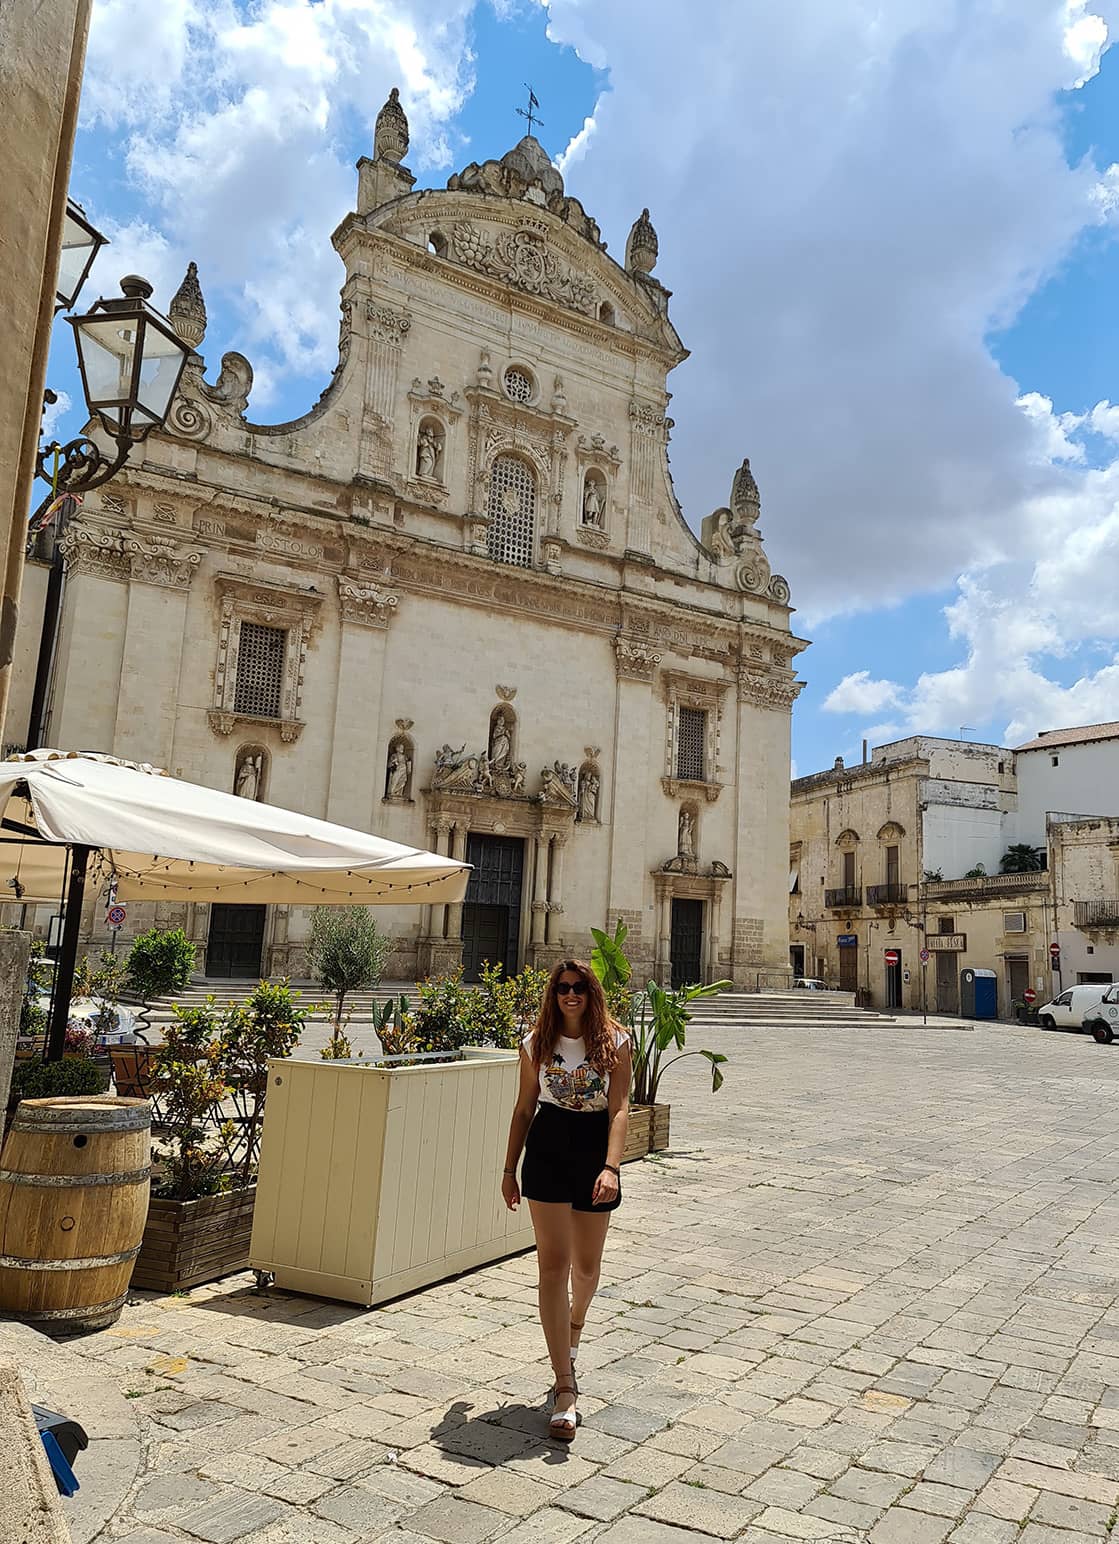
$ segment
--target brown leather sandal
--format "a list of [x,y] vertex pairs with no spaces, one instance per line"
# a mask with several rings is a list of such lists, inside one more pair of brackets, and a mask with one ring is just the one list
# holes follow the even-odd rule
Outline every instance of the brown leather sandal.
[[[570,1327],[571,1331],[576,1331],[581,1332],[585,1326],[585,1323],[577,1323],[571,1320]],[[578,1347],[578,1345],[573,1342],[571,1346],[571,1358],[572,1364],[574,1364]]]
[[[577,1422],[577,1413],[574,1407],[569,1410],[558,1412],[553,1409],[549,1424],[549,1435],[554,1439],[570,1443],[576,1434]],[[572,1393],[577,1399],[579,1391],[573,1372],[571,1378],[565,1381],[557,1380],[552,1391],[553,1407],[556,1396],[562,1393]]]

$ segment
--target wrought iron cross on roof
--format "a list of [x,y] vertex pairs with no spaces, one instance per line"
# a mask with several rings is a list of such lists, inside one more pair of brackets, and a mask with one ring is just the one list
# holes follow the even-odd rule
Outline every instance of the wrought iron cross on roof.
[[530,84],[525,83],[528,94],[528,109],[518,107],[515,112],[528,120],[528,132],[532,136],[534,123],[543,127],[543,120],[536,116],[534,110],[538,108],[540,104]]

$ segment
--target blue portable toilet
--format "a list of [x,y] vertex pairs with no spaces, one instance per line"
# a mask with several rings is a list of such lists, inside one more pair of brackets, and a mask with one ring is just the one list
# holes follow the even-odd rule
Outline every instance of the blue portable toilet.
[[993,1019],[997,1017],[997,976],[993,970],[968,968],[961,972],[960,985],[961,1016],[979,1019]]

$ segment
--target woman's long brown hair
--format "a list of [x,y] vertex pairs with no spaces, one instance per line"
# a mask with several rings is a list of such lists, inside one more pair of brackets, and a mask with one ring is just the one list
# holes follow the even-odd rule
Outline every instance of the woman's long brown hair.
[[617,1060],[615,1033],[620,1027],[609,1013],[601,984],[587,963],[567,958],[557,963],[551,973],[531,1040],[529,1054],[537,1067],[551,1063],[563,1024],[563,1019],[556,996],[556,984],[564,971],[577,973],[589,988],[581,1024],[586,1048],[586,1060],[603,1077],[614,1067]]

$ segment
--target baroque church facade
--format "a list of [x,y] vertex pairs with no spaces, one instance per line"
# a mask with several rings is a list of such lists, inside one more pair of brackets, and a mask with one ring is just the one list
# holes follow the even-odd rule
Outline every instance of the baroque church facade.
[[[658,240],[645,210],[633,226],[620,264],[535,138],[420,192],[406,166],[408,124],[395,89],[377,119],[374,156],[359,161],[357,205],[332,238],[344,266],[338,365],[317,404],[296,421],[267,426],[250,421],[251,363],[228,351],[216,373],[204,361],[205,305],[193,263],[169,311],[193,351],[168,422],[72,520],[62,542],[66,574],[58,645],[42,744],[99,750],[164,766],[179,776],[452,855],[475,866],[464,904],[386,909],[378,920],[394,941],[389,980],[501,960],[508,969],[589,951],[589,928],[625,921],[638,978],[732,979],[743,988],[788,970],[789,713],[797,693],[788,585],[769,571],[758,530],[759,495],[747,461],[727,472],[731,498],[692,535],[674,495],[668,464],[667,374],[686,357],[655,270]],[[133,907],[189,930],[213,975],[306,974],[307,913],[294,907]],[[18,741],[28,718],[47,570],[40,556],[29,560],[9,733]],[[90,913],[90,937],[101,936],[101,907]]]

